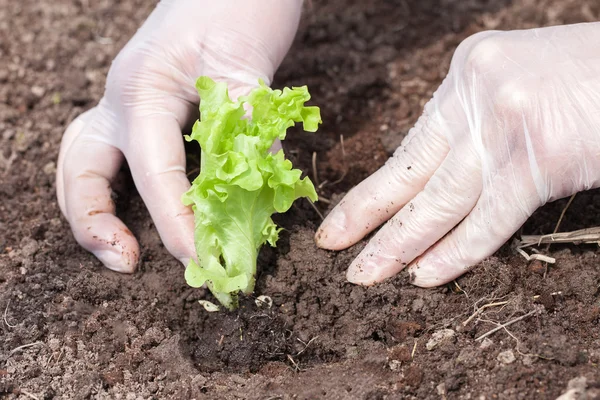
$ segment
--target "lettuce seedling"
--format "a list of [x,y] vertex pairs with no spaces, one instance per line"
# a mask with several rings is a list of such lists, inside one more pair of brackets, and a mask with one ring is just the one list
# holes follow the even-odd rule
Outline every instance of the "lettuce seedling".
[[[195,243],[197,260],[191,259],[185,271],[186,282],[193,287],[206,285],[221,304],[230,309],[238,308],[238,292],[249,294],[254,290],[258,251],[265,242],[275,247],[281,229],[273,223],[271,216],[288,210],[296,199],[304,197],[316,202],[317,194],[311,180],[301,177],[301,171],[292,167],[292,163],[284,157],[283,151],[273,154],[268,151],[276,139],[285,139],[287,129],[297,122],[302,122],[305,131],[315,132],[321,120],[319,107],[303,105],[311,98],[306,86],[273,90],[260,81],[260,85],[234,103],[229,97],[226,84],[216,82],[207,77],[200,77],[195,84],[200,97],[200,120],[195,122],[192,133],[185,140],[198,142],[201,148],[200,173],[182,199],[184,205],[191,205],[195,216]],[[246,118],[245,103],[251,107],[251,118]]]

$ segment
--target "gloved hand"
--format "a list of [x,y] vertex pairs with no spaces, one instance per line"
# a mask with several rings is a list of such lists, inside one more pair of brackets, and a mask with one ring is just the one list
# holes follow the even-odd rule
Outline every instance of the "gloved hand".
[[268,84],[291,44],[298,25],[302,4],[302,0],[222,0],[163,0],[113,62],[107,78],[105,94],[96,107],[78,117],[66,130],[61,146],[57,171],[57,191],[60,208],[70,223],[76,239],[82,246],[96,255],[108,268],[123,272],[133,272],[139,258],[139,245],[129,230],[115,215],[115,205],[111,198],[111,185],[125,157],[130,168],[135,184],[149,211],[166,248],[184,264],[195,254],[192,210],[181,204],[181,196],[190,185],[185,173],[185,154],[181,130],[197,113],[198,96],[194,86],[197,78],[203,75],[228,83],[233,99],[248,92],[262,79]]
[[408,266],[412,283],[427,288],[449,282],[498,249],[526,220],[543,203],[598,186],[600,181],[600,23],[592,23],[521,31],[479,33],[465,40],[455,52],[448,76],[426,106],[422,116],[395,153],[380,170],[351,190],[325,220],[316,236],[318,246],[329,249],[342,249],[352,245],[389,219],[350,266],[346,275],[351,282],[368,285],[392,276]]

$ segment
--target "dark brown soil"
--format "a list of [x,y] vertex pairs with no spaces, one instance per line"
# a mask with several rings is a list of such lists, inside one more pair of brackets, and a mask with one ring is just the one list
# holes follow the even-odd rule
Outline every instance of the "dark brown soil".
[[[110,62],[154,6],[149,1],[0,0],[0,365],[0,397],[48,399],[144,399],[148,398],[199,399],[364,399],[447,398],[552,399],[565,392],[570,381],[590,398],[600,398],[600,297],[600,253],[595,246],[554,246],[549,253],[558,260],[555,266],[529,265],[507,246],[455,283],[429,291],[411,286],[405,274],[368,289],[346,283],[343,272],[362,245],[337,253],[316,249],[312,238],[320,218],[306,202],[300,202],[277,220],[286,230],[277,249],[261,252],[257,292],[272,297],[273,308],[258,308],[250,297],[235,314],[207,313],[196,302],[206,294],[185,285],[182,267],[165,250],[134,187],[119,197],[119,213],[140,241],[143,261],[134,276],[112,273],[77,245],[58,209],[54,191],[56,161],[61,135],[72,118],[99,101]],[[291,135],[284,147],[295,163],[312,175],[311,156],[316,151],[319,180],[339,183],[326,185],[322,195],[334,200],[380,166],[414,122],[446,72],[454,49],[468,34],[487,29],[510,29],[598,20],[600,5],[582,0],[477,0],[367,1],[333,0],[308,2],[297,41],[278,73],[275,86],[308,84],[325,120],[321,133],[314,135]],[[562,224],[564,231],[600,225],[600,191],[579,194]],[[523,228],[524,233],[550,233],[567,201],[561,200],[540,210]],[[526,318],[478,342],[478,337],[496,326],[528,313]],[[487,308],[476,317],[469,319],[476,308],[496,301],[507,304]],[[448,337],[432,348],[432,340],[444,334]],[[344,135],[345,160],[339,135]]]

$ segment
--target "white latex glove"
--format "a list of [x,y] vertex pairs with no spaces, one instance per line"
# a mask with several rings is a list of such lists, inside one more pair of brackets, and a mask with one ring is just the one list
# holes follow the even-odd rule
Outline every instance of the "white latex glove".
[[57,171],[57,191],[60,208],[70,223],[76,239],[82,246],[96,255],[108,268],[123,272],[133,272],[139,259],[139,245],[129,230],[115,215],[115,206],[111,198],[111,185],[125,157],[130,168],[135,184],[149,211],[166,248],[184,264],[195,254],[192,210],[181,204],[181,195],[191,186],[186,176],[184,145],[181,130],[197,112],[198,96],[194,86],[197,78],[204,75],[229,84],[231,96],[235,98],[250,91],[261,77],[268,84],[291,44],[300,18],[302,0],[169,0],[163,0],[113,62],[107,78],[105,94],[96,107],[78,117],[66,130],[61,146]]
[[408,265],[412,283],[427,287],[448,283],[500,248],[535,210],[546,202],[599,186],[600,178],[600,23],[592,23],[512,32],[484,32],[470,37],[459,46],[453,58],[448,76],[426,106],[423,115],[394,154],[383,167],[351,191],[325,220],[316,236],[317,244],[328,249],[343,249],[355,243],[388,219],[348,269],[347,276],[351,282],[368,285],[395,275]]

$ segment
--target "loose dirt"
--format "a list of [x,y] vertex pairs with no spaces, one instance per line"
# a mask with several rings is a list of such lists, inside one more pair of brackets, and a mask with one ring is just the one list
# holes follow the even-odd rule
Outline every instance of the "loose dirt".
[[[262,251],[256,293],[272,297],[272,308],[260,307],[249,297],[235,313],[206,313],[197,302],[207,295],[184,284],[183,267],[167,253],[140,198],[132,186],[118,195],[118,212],[141,243],[141,262],[137,272],[129,277],[109,271],[75,242],[55,200],[55,165],[62,132],[74,117],[99,101],[110,62],[153,8],[153,3],[139,0],[111,1],[56,0],[51,2],[0,0],[0,338],[0,395],[10,399],[192,399],[427,399],[553,399],[569,389],[587,394],[587,399],[600,398],[599,253],[596,246],[553,246],[548,253],[557,259],[555,266],[531,265],[506,246],[454,283],[429,291],[411,286],[405,273],[369,289],[346,283],[343,272],[365,243],[338,253],[316,249],[312,237],[321,218],[304,200],[276,219],[285,229],[278,248]],[[485,0],[367,1],[309,1],[294,45],[276,77],[275,86],[307,84],[325,119],[321,131],[314,135],[291,133],[284,146],[289,157],[312,177],[312,152],[316,152],[319,181],[328,181],[321,194],[335,203],[341,195],[382,165],[412,125],[446,73],[455,47],[468,35],[486,29],[511,29],[598,20],[600,5],[582,0]],[[561,229],[570,230],[600,225],[600,191],[579,194],[566,215]],[[521,230],[528,234],[551,233],[566,200],[544,206]],[[477,341],[479,337],[497,326],[529,313],[528,317]],[[477,309],[489,303],[503,303],[483,309],[475,318],[469,318]],[[329,211],[326,204],[317,204],[322,213]]]

